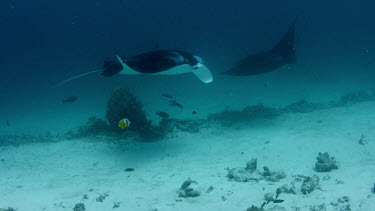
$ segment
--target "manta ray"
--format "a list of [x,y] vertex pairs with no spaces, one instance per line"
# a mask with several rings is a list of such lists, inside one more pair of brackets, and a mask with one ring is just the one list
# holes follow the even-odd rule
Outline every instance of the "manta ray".
[[[123,68],[118,74],[128,74],[126,75],[135,74],[162,75],[174,75],[188,73],[192,73],[198,77],[202,82],[206,83],[210,83],[213,79],[212,75],[210,71],[205,65],[203,61],[199,56],[193,55],[187,52],[175,50],[158,50],[154,51],[147,52],[131,57],[127,59],[123,59],[116,55],[118,60],[121,64]],[[101,74],[105,74],[105,70],[104,72]]]
[[103,67],[103,68],[84,73],[65,80],[60,83],[53,86],[52,89],[74,79],[93,73],[99,72],[102,77],[112,76],[117,74],[136,75],[134,74],[161,75],[174,75],[188,73],[192,73],[198,77],[203,83],[212,83],[213,77],[209,69],[205,65],[203,61],[199,56],[193,55],[187,52],[175,50],[157,50],[143,53],[124,59],[116,55],[118,61],[105,61]]
[[288,30],[284,35],[280,41],[271,49],[267,51],[261,52],[247,56],[236,63],[232,68],[225,72],[220,73],[224,75],[241,76],[247,76],[261,74],[274,71],[278,69],[287,64],[293,64],[297,61],[294,45],[294,40],[295,26],[297,19],[296,17],[291,24]]

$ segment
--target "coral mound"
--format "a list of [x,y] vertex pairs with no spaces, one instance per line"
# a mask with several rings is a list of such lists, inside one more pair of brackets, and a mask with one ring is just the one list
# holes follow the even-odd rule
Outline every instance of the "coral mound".
[[328,172],[335,169],[338,169],[338,164],[334,157],[330,157],[328,153],[319,153],[318,158],[317,156],[317,161],[315,164],[315,171],[320,172]]
[[141,131],[150,126],[151,122],[147,120],[146,114],[143,109],[143,105],[136,99],[135,95],[131,93],[128,89],[119,88],[112,93],[108,101],[107,100],[106,118],[108,121],[110,128],[114,130],[121,131],[118,125],[120,120],[126,118],[130,120],[131,124],[127,129],[133,131]]

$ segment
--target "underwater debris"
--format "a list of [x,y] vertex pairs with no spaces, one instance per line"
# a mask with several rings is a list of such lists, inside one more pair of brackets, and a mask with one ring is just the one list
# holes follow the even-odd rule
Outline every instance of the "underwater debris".
[[200,195],[200,191],[196,190],[195,190],[192,188],[190,188],[190,185],[194,183],[195,184],[197,184],[197,182],[192,180],[189,178],[186,180],[185,180],[178,191],[178,195],[180,198],[195,197],[201,196]]
[[192,110],[192,114],[195,115],[198,113],[194,110],[193,112]]
[[365,139],[366,135],[362,134],[358,142],[360,145],[366,145],[368,143]]
[[319,183],[320,179],[318,176],[314,175],[311,177],[306,177],[303,181],[301,188],[301,192],[304,194],[308,194],[315,190],[316,189],[320,189]]
[[317,161],[315,164],[315,171],[320,172],[328,172],[335,169],[338,169],[338,164],[334,157],[330,157],[328,153],[327,152],[323,154],[321,153],[320,152],[317,158],[316,157]]
[[86,209],[84,203],[80,202],[82,203],[79,203],[75,204],[75,205],[73,209],[73,211],[85,211]]
[[84,194],[82,198],[83,200],[87,200],[88,199],[88,195],[86,194]]
[[105,198],[109,196],[110,195],[106,193],[102,195],[101,195],[97,198],[96,199],[97,202],[102,202],[106,199]]
[[62,104],[68,103],[72,103],[77,101],[78,99],[79,98],[75,96],[72,96],[62,99]]

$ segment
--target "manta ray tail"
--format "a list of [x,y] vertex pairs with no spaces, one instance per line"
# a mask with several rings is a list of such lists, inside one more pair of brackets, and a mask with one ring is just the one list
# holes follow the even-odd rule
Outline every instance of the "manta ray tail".
[[95,73],[101,71],[103,71],[103,69],[99,69],[97,70],[96,70],[84,73],[73,77],[63,81],[62,82],[51,87],[51,88],[55,88],[65,83],[70,81],[81,77],[89,74]]

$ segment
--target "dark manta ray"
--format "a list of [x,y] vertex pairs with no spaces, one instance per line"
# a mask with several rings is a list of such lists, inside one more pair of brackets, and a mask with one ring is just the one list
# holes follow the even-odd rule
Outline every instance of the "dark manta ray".
[[244,58],[239,61],[229,71],[221,73],[225,75],[240,76],[246,76],[260,74],[270,72],[275,70],[287,64],[292,64],[296,62],[296,55],[294,45],[294,38],[295,26],[297,19],[297,17],[292,23],[287,32],[284,36],[278,43],[275,47],[268,51],[262,52],[248,56]]
[[209,83],[213,80],[212,75],[210,71],[204,64],[203,60],[199,57],[186,52],[174,50],[157,50],[140,54],[123,60],[118,55],[117,58],[123,67],[123,69],[119,74],[139,74],[162,75],[174,75],[186,73],[192,73],[198,77],[201,81],[205,83]]
[[186,52],[174,50],[155,50],[157,51],[146,52],[126,59],[122,59],[116,54],[118,61],[105,61],[103,68],[85,73],[68,79],[52,87],[54,88],[74,79],[90,74],[101,71],[101,76],[105,77],[115,75],[119,73],[122,74],[139,74],[162,75],[173,75],[187,73],[194,73],[203,83],[210,83],[213,79],[211,72],[204,64],[203,60],[199,57]]

